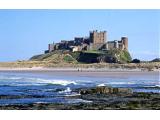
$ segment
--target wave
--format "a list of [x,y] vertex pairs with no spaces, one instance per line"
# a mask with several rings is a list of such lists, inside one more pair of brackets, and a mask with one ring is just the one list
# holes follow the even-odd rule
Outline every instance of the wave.
[[111,84],[118,85],[129,84],[127,85],[132,84],[137,84],[134,82],[109,82],[105,84]]
[[71,93],[72,89],[71,91],[70,87],[67,87],[65,90],[61,91],[58,92],[60,93]]
[[78,96],[82,94],[76,92],[72,92],[71,88],[69,87],[68,86],[65,90],[57,92],[60,94],[64,94],[62,95],[70,97],[73,96]]
[[102,83],[102,84],[97,85],[98,87],[105,86],[106,86],[106,85]]
[[8,76],[0,76],[0,80],[17,80],[24,79],[24,77],[14,77],[10,76],[12,77]]
[[42,80],[38,82],[42,84],[48,84],[46,85],[50,84],[57,85],[61,85],[66,86],[72,84],[76,85],[77,83],[73,81],[65,80]]
[[78,93],[74,93],[70,94],[66,94],[65,96],[71,97],[76,96],[80,96],[82,94]]
[[136,92],[144,92],[151,93],[149,92],[156,93],[160,93],[159,89],[132,89]]
[[108,82],[106,83],[102,83],[97,85],[98,87],[112,85],[132,85],[137,83],[131,82]]
[[68,80],[54,79],[38,78],[34,77],[36,78],[32,77],[23,77],[7,76],[0,76],[0,80],[4,82],[1,82],[1,86],[5,85],[8,86],[6,85],[13,86],[23,86],[38,85],[59,85],[66,86],[71,84],[75,85],[78,84],[74,81]]
[[72,84],[76,85],[77,83],[74,81],[66,80],[56,79],[52,79],[38,78],[26,78],[26,80],[28,80],[34,84],[31,85],[36,84],[43,85],[41,84],[50,85],[61,85],[66,86],[70,84]]
[[149,88],[158,88],[159,90],[160,86],[160,85],[147,85],[149,86],[144,86],[142,87]]
[[155,85],[155,87],[160,87],[160,85]]
[[92,103],[92,101],[81,99],[67,99],[69,100],[65,103]]

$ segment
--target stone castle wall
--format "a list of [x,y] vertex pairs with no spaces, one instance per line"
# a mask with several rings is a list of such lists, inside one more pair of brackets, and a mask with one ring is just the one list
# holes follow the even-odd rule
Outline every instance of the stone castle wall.
[[[63,40],[59,43],[53,44],[49,44],[48,46],[48,50],[46,51],[51,52],[55,50],[59,50],[64,49],[75,51],[76,50],[80,51],[83,50],[103,50],[103,49],[107,50],[116,49],[120,49],[124,50],[124,49],[128,50],[128,38],[126,37],[122,37],[120,41],[118,40],[111,41],[107,41],[107,33],[106,31],[102,31],[98,32],[97,30],[95,31],[91,31],[89,35],[90,36],[86,38],[82,37],[75,37],[74,40],[68,40],[70,41],[64,40]],[[79,49],[77,48],[78,46],[79,48]]]

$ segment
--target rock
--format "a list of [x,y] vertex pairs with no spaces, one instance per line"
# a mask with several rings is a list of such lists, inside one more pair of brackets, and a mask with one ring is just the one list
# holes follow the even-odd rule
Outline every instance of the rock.
[[87,94],[91,94],[95,93],[95,91],[90,89],[82,89],[78,92],[82,95]]
[[128,88],[115,88],[104,86],[98,86],[98,87],[86,89],[81,89],[79,93],[82,95],[87,94],[117,94],[121,93],[125,94],[129,94],[133,93],[132,89]]
[[160,62],[160,58],[156,58],[151,61],[152,62]]
[[118,88],[118,93],[126,93],[130,94],[133,93],[132,89],[128,88]]
[[103,94],[110,93],[111,92],[111,88],[104,86],[98,86],[100,87],[96,87],[96,91],[95,89],[96,93]]
[[142,62],[138,59],[134,59],[130,62],[133,63],[139,63]]

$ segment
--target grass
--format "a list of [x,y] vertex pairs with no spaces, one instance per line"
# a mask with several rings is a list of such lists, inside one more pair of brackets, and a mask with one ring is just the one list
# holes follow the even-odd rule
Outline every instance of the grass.
[[124,61],[130,62],[132,59],[129,53],[130,52],[128,52],[124,50],[125,51],[121,51],[120,54],[120,58],[123,62]]
[[[51,61],[55,63],[60,62],[70,62],[75,61],[87,63],[101,62],[104,61],[102,62],[107,62],[120,61],[122,63],[130,62],[131,61],[131,57],[128,51],[116,49],[112,50],[104,51],[92,50],[91,50],[79,52],[63,51],[64,50],[59,51],[55,51],[50,53],[39,55],[37,55],[32,57],[31,60],[44,61]],[[66,55],[68,56],[65,56]]]
[[63,59],[65,62],[72,62],[77,61],[70,55],[68,54],[64,56]]
[[69,53],[73,58],[77,60],[78,59],[81,52],[80,52],[76,51],[78,52],[71,52]]
[[100,54],[104,53],[101,51],[93,50],[90,50],[86,51],[82,51],[85,53],[91,53]]
[[[87,51],[77,52],[73,52],[67,51],[69,52],[63,51],[55,51],[51,53],[33,56],[31,60],[27,61],[22,61],[10,62],[0,63],[0,67],[17,68],[23,68],[28,67],[26,68],[37,67],[72,67],[91,68],[122,68],[133,69],[138,68],[145,69],[151,71],[154,69],[159,69],[160,67],[160,62],[142,62],[137,64],[133,63],[129,63],[123,62],[121,64],[115,63],[104,63],[106,62],[99,63],[94,63],[96,60],[96,62],[100,59],[97,60],[97,58],[109,57],[113,57],[117,56],[117,58],[121,61],[130,61],[131,59],[131,57],[128,51],[115,49],[116,50],[101,51],[97,51],[93,50]],[[84,63],[83,64],[83,60],[86,60],[86,62]],[[81,59],[82,61],[78,60]],[[88,61],[88,64],[85,64],[87,63]],[[124,64],[125,63],[127,64]]]

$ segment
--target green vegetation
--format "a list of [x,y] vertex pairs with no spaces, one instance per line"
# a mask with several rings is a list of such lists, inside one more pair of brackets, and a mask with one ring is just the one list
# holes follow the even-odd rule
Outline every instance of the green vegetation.
[[47,53],[47,54],[36,55],[31,58],[31,60],[36,60],[40,61],[50,57],[52,54],[51,53]]
[[102,51],[93,50],[90,50],[86,51],[82,51],[85,53],[90,53],[101,54],[104,52]]
[[76,61],[78,59],[81,52],[77,52],[79,51],[75,52],[70,52],[70,54]]
[[107,63],[127,63],[131,61],[132,59],[128,51],[124,50],[114,49],[115,50],[99,51],[85,51],[80,54],[79,61],[83,62],[92,63],[106,62]]
[[132,59],[128,51],[124,50],[120,52],[120,59],[124,62],[130,62]]
[[75,60],[68,52],[64,51],[55,51],[50,53],[39,55],[34,56],[29,60],[36,61],[46,61],[55,63],[59,63],[68,62],[68,63],[72,62],[76,62],[76,58]]
[[2,62],[0,63],[0,67],[5,68],[22,68],[43,67],[64,67],[83,68],[119,68],[134,69],[138,68],[145,71],[146,70],[151,71],[158,70],[160,67],[160,62],[147,62],[133,63],[129,62],[131,61],[131,57],[128,51],[115,49],[114,50],[102,51],[86,51],[72,52],[64,50],[51,52],[51,53],[44,54],[33,56],[30,60],[26,61],[21,61],[19,60],[15,62]]
[[78,59],[77,58],[78,62],[89,63],[98,63],[99,61],[98,62],[98,57],[102,55],[100,53],[96,53],[90,52],[84,51],[86,52],[81,52]]
[[64,56],[63,59],[65,62],[72,62],[77,61],[70,55],[68,54]]
[[72,63],[72,62],[95,63],[105,62],[108,63],[127,63],[131,61],[131,57],[128,51],[124,50],[115,49],[113,50],[103,51],[99,51],[93,50],[77,52],[61,51],[55,51],[51,53],[46,54],[38,55],[32,57],[31,60],[44,61],[62,62],[67,62]]

